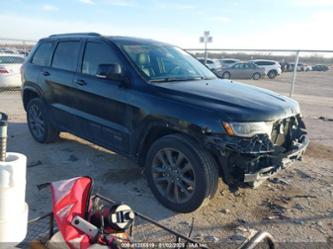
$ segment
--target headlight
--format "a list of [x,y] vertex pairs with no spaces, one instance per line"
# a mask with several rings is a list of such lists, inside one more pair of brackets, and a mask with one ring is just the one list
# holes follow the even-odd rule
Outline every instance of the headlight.
[[231,122],[229,123],[225,122],[224,121],[223,126],[225,129],[227,134],[230,136],[251,137],[257,134],[267,134],[270,138],[272,132],[273,122]]

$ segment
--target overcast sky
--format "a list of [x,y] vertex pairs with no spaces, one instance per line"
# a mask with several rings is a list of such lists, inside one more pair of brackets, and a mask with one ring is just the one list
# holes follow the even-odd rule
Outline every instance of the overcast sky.
[[0,14],[0,38],[38,39],[54,33],[77,32],[90,31],[110,35],[124,35],[151,38],[175,44],[185,48],[202,47],[203,45],[199,43],[199,37],[205,29],[210,31],[213,37],[213,42],[209,47],[222,48],[269,48],[292,49],[333,49],[333,0],[214,0],[201,1],[197,0],[0,0],[1,5]]

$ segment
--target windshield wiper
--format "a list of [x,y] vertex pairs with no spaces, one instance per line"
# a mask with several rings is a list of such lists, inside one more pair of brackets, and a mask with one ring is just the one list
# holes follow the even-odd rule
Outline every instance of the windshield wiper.
[[168,78],[153,79],[149,81],[152,82],[166,82],[183,81],[189,81],[198,80],[202,80],[205,78],[203,77],[189,77],[185,78],[171,77],[166,77]]

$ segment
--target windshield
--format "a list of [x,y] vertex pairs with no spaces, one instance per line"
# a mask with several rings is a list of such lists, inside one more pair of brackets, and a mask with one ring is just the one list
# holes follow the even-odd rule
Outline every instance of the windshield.
[[141,72],[150,82],[161,82],[174,81],[191,80],[214,79],[217,77],[197,60],[183,50],[176,47],[162,44],[133,44],[127,45],[121,45],[122,49]]

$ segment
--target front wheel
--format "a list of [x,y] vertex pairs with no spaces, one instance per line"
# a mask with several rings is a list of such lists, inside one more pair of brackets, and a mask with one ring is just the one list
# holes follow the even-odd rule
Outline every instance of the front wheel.
[[203,205],[208,198],[212,198],[217,189],[218,179],[218,169],[215,161],[209,153],[202,148],[193,140],[186,136],[177,134],[175,135],[168,135],[159,139],[153,144],[149,150],[146,161],[146,172],[148,183],[154,195],[164,206],[177,212],[191,212]]
[[53,127],[49,120],[44,102],[39,98],[34,98],[28,103],[27,110],[27,120],[29,129],[32,136],[37,142],[42,143],[50,143],[56,141],[59,135],[59,131]]

